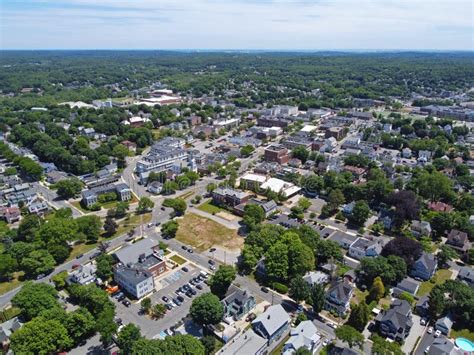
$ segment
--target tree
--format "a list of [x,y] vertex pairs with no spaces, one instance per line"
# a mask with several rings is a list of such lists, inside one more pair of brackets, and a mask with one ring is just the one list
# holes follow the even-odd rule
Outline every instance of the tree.
[[360,303],[352,306],[352,308],[350,316],[348,321],[347,324],[353,327],[359,331],[363,331],[369,320],[370,312],[369,308],[365,302],[360,302]]
[[124,326],[119,333],[117,337],[117,343],[120,348],[124,354],[130,354],[135,343],[137,340],[141,339],[141,335],[140,328],[131,323]]
[[314,252],[298,238],[295,238],[296,240],[289,243],[288,246],[288,254],[289,276],[292,277],[302,275],[311,270],[315,268],[315,261]]
[[307,282],[300,276],[295,276],[290,282],[290,289],[289,296],[293,299],[298,303],[309,298],[311,293],[310,292],[310,288]]
[[107,236],[111,236],[116,233],[118,226],[114,219],[109,216],[107,216],[104,222],[103,228],[105,231]]
[[400,257],[405,261],[408,267],[413,266],[415,262],[421,255],[423,251],[421,244],[417,241],[413,239],[407,237],[401,236],[392,239],[383,247],[381,255],[386,256],[392,255]]
[[402,355],[404,354],[400,346],[397,342],[389,341],[386,340],[380,336],[376,334],[375,334],[371,337],[372,343],[373,341],[372,348],[372,355]]
[[249,230],[253,230],[260,224],[265,220],[265,213],[263,209],[260,205],[250,203],[245,205],[244,209],[243,222],[249,229]]
[[190,314],[192,318],[197,324],[204,325],[216,324],[220,322],[223,318],[224,312],[223,306],[218,297],[211,293],[205,293],[195,298],[192,303],[190,310]]
[[322,177],[317,175],[310,175],[310,176],[303,178],[302,185],[304,187],[304,191],[308,194],[310,195],[314,195],[319,194],[324,187],[324,182]]
[[312,355],[313,353],[304,346],[299,347],[301,348],[296,349],[295,353],[293,354],[298,355]]
[[252,145],[246,145],[240,149],[240,153],[243,157],[247,157],[250,156],[255,149],[254,148]]
[[129,208],[129,203],[125,201],[122,201],[117,203],[115,208],[114,210],[110,210],[108,211],[112,211],[114,217],[118,219],[121,218],[125,217]]
[[100,278],[103,281],[107,281],[111,279],[113,275],[113,266],[115,262],[113,256],[109,254],[103,253],[96,258],[96,276]]
[[147,297],[147,298],[142,299],[142,301],[140,303],[142,311],[146,314],[148,314],[150,311],[152,304],[151,299]]
[[295,321],[295,326],[299,325],[302,322],[308,320],[308,319],[305,313],[301,312],[302,313],[299,313]]
[[149,211],[153,208],[155,204],[154,203],[150,198],[146,197],[142,197],[139,202],[138,207],[137,209],[139,213],[141,213]]
[[91,336],[95,331],[95,321],[93,316],[86,308],[80,308],[72,312],[68,313],[64,324],[67,330],[69,335],[72,339],[75,344]]
[[75,178],[72,178],[68,179],[62,180],[56,183],[55,186],[57,189],[57,193],[59,197],[66,200],[77,196],[81,193],[82,187],[82,183],[79,179]]
[[18,228],[16,240],[23,241],[29,241],[27,242],[33,241],[37,232],[41,226],[43,222],[39,216],[35,214],[30,214],[23,217]]
[[42,224],[37,234],[38,239],[42,241],[46,244],[60,244],[69,241],[73,241],[78,239],[77,225],[76,221],[72,219],[56,218],[52,218],[46,223]]
[[385,293],[385,287],[381,279],[378,275],[374,280],[371,287],[369,294],[369,298],[370,300],[374,300],[377,302],[382,298],[384,297]]
[[305,163],[309,156],[309,151],[303,146],[297,146],[292,150],[292,154],[293,158],[295,158],[301,160],[302,163]]
[[373,258],[363,258],[357,271],[359,279],[367,285],[371,285],[376,277],[380,276],[384,285],[393,285],[403,279],[407,274],[407,267],[405,262],[401,257],[391,255],[386,258],[381,256]]
[[440,266],[444,266],[448,264],[446,263],[451,260],[459,258],[459,256],[456,251],[447,245],[442,245],[440,248],[439,252],[437,254],[438,262]]
[[0,280],[4,280],[8,281],[12,278],[13,272],[17,270],[18,266],[17,260],[11,256],[12,255],[2,253],[1,255],[0,253]]
[[340,327],[339,327],[335,330],[335,334],[337,338],[344,342],[346,342],[349,346],[351,348],[355,346],[359,347],[361,350],[363,349],[364,337],[359,331],[349,325],[344,325]]
[[325,263],[332,259],[339,261],[343,259],[342,253],[338,243],[334,241],[327,239],[320,239],[317,244],[315,253],[317,257],[319,263]]
[[66,285],[66,278],[68,277],[68,273],[67,271],[63,271],[55,275],[51,278],[53,283],[54,283],[56,289],[59,290],[64,289],[64,288]]
[[210,288],[212,293],[216,295],[221,299],[225,296],[229,287],[236,277],[236,271],[234,267],[230,265],[221,265],[216,272],[210,279]]
[[209,335],[202,337],[200,340],[203,345],[205,349],[205,353],[206,355],[210,355],[214,353],[216,346],[216,339],[215,337],[211,335]]
[[413,220],[418,218],[420,209],[420,204],[417,195],[412,191],[403,190],[396,192],[392,193],[388,198],[389,203],[393,206],[395,206],[394,221],[395,225],[400,227],[408,220]]
[[404,300],[408,302],[411,305],[413,305],[415,301],[415,300],[414,296],[409,293],[405,291],[404,291],[400,293],[398,297],[400,300]]
[[102,225],[100,217],[93,215],[88,216],[83,216],[76,219],[77,226],[78,228],[78,232],[83,234],[89,243],[96,243],[100,236],[100,232]]
[[13,333],[10,339],[11,341],[11,349],[17,354],[45,354],[56,353],[70,348],[73,344],[72,338],[70,338],[66,329],[58,320],[48,320],[40,317],[32,320]]
[[168,199],[168,198],[163,201],[163,206],[173,208],[175,214],[179,216],[184,214],[186,210],[187,206],[186,201],[182,199],[179,198],[175,199]]
[[179,226],[177,222],[173,220],[167,222],[162,225],[161,230],[162,234],[167,238],[174,238],[176,235]]
[[45,274],[51,272],[56,264],[55,260],[49,252],[45,250],[34,250],[27,255],[20,263],[21,268],[25,273],[26,276],[31,277],[35,277],[41,274]]
[[311,201],[308,199],[304,197],[301,197],[298,201],[298,206],[301,208],[305,211],[310,207],[311,207]]
[[332,189],[329,194],[328,197],[328,202],[327,204],[330,210],[332,211],[336,210],[339,206],[345,202],[345,199],[343,193],[338,189]]
[[348,218],[349,222],[358,226],[363,226],[370,215],[371,211],[366,201],[362,200],[360,200],[355,203],[351,213],[348,216]]
[[288,259],[288,250],[287,245],[281,242],[277,242],[272,246],[270,247],[265,255],[265,267],[267,276],[271,279],[280,280],[286,280],[288,277],[288,270],[289,266]]
[[208,194],[211,194],[217,187],[217,185],[213,183],[209,183],[206,187],[206,190]]
[[195,337],[185,334],[187,335],[180,335],[168,336],[163,340],[148,339],[142,338],[135,342],[132,347],[131,355],[156,354],[171,354],[194,355],[205,355],[205,349],[202,343]]
[[163,317],[165,315],[166,311],[166,307],[162,304],[156,304],[152,307],[151,311],[154,318],[159,319]]
[[40,315],[43,311],[59,307],[57,300],[57,291],[50,285],[43,283],[34,283],[30,281],[24,284],[19,292],[13,297],[12,302],[13,306],[18,307],[21,311],[21,315],[27,320],[29,320]]
[[325,300],[325,294],[324,287],[320,284],[313,284],[310,290],[310,294],[309,303],[312,305],[314,313],[318,314],[323,308]]

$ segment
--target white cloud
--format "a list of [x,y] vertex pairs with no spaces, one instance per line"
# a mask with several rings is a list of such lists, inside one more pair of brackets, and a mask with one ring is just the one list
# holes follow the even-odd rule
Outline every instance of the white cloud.
[[156,48],[170,49],[191,48],[224,49],[228,48],[269,49],[454,49],[474,50],[473,29],[473,4],[471,0],[258,0],[103,0],[99,2],[90,0],[0,0],[1,46],[7,48]]

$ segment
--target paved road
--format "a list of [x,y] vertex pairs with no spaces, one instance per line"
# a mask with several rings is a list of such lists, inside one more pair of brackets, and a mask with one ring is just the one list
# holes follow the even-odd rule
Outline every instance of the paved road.
[[65,201],[59,198],[56,191],[50,189],[38,182],[32,183],[32,187],[35,192],[40,195],[50,204],[57,209],[64,208],[71,208],[72,212],[74,218],[80,217],[82,216],[81,212]]

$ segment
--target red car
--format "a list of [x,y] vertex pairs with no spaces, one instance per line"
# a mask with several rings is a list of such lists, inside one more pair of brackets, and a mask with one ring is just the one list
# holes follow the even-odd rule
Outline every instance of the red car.
[[73,271],[74,270],[80,267],[82,265],[78,264],[74,264],[72,267]]

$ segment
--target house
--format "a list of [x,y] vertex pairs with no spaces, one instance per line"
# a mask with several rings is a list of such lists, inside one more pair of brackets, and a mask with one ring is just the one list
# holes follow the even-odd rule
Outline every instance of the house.
[[434,255],[429,253],[423,252],[419,258],[415,262],[411,270],[410,271],[410,275],[414,278],[418,278],[426,281],[432,278],[435,273],[437,269],[437,261]]
[[119,263],[114,267],[113,271],[114,275],[114,279],[124,290],[135,298],[140,299],[150,293],[154,291],[154,279],[153,274],[145,270],[140,269],[136,267],[130,267]]
[[236,190],[231,188],[225,187],[219,187],[212,192],[212,199],[214,204],[221,205],[225,205],[233,207],[248,201],[250,197],[250,195],[244,192]]
[[326,293],[325,298],[324,308],[329,311],[332,311],[336,313],[340,316],[346,315],[350,308],[350,302],[354,289],[353,285],[346,281],[341,281],[330,287]]
[[456,250],[459,254],[464,255],[465,255],[470,248],[471,245],[469,241],[467,233],[458,230],[452,229],[454,230],[451,230],[447,237],[446,245],[447,245]]
[[125,140],[120,143],[125,146],[128,149],[133,152],[136,152],[137,146],[135,143],[128,140]]
[[349,256],[356,259],[360,260],[365,257],[374,257],[379,256],[382,250],[382,247],[379,242],[360,237],[353,242],[349,247]]
[[94,263],[89,263],[91,264],[82,265],[78,268],[72,271],[69,275],[67,279],[68,284],[75,283],[82,285],[86,285],[96,281],[96,277],[95,273],[97,269],[97,268]]
[[219,350],[216,353],[216,355],[259,355],[264,354],[267,347],[267,340],[254,332],[251,328],[230,340]]
[[375,321],[379,328],[381,335],[397,341],[403,341],[408,336],[413,324],[412,317],[411,306],[406,300],[395,300],[388,310],[380,312],[377,316]]
[[329,282],[329,275],[325,273],[318,271],[310,271],[305,274],[303,278],[310,286],[315,285],[323,285]]
[[35,199],[28,204],[28,212],[31,214],[36,214],[41,215],[48,211],[50,209],[49,208],[48,204],[44,201],[39,199]]
[[251,311],[256,305],[256,301],[253,295],[250,294],[247,290],[243,290],[239,288],[233,286],[229,290],[226,297],[221,301],[224,307],[224,318],[232,318],[233,320],[237,320],[241,319],[244,315]]
[[0,325],[0,344],[1,346],[0,351],[2,350],[9,354],[8,349],[10,343],[10,339],[11,334],[22,327],[22,323],[19,321],[18,317],[15,317],[1,324]]
[[255,204],[260,206],[264,210],[265,214],[267,217],[273,213],[275,211],[276,211],[278,206],[275,201],[271,200],[266,201],[253,198],[245,202],[234,207],[233,210],[234,213],[240,216],[243,216],[245,211],[245,206],[249,204]]
[[147,191],[154,194],[160,194],[163,189],[163,184],[157,181],[153,181],[153,182],[147,185]]
[[464,282],[468,284],[469,286],[474,287],[474,269],[471,267],[465,266],[467,267],[461,267],[458,274],[457,279]]
[[463,351],[456,349],[454,343],[450,340],[446,338],[442,337],[437,337],[439,338],[435,338],[433,342],[429,347],[428,355],[461,355]]
[[49,184],[55,184],[60,181],[67,179],[67,174],[63,172],[55,170],[51,171],[50,171],[45,174],[46,180]]
[[306,348],[312,354],[316,353],[317,348],[321,342],[321,338],[316,327],[312,321],[307,320],[301,322],[297,327],[291,328],[290,333],[290,337],[287,342],[286,342],[282,351],[282,355],[290,355],[295,353],[298,349],[302,348]]
[[430,202],[428,205],[428,209],[438,212],[448,212],[452,211],[453,207],[448,204],[441,202]]
[[426,236],[430,236],[432,231],[431,226],[429,222],[425,221],[414,220],[411,224],[410,230],[412,234],[416,237]]
[[21,216],[21,212],[19,208],[17,207],[0,207],[0,219],[4,219],[8,224],[13,223],[20,220]]
[[443,334],[448,335],[451,329],[453,324],[453,320],[452,320],[450,315],[447,315],[442,318],[438,319],[435,324],[435,329],[441,331]]
[[401,293],[406,292],[414,296],[417,292],[419,288],[420,284],[420,283],[413,279],[409,277],[406,277],[398,283],[394,288],[393,291],[393,295],[397,297],[401,294]]
[[268,345],[279,339],[285,335],[288,331],[290,324],[290,318],[288,314],[281,305],[273,305],[268,307],[265,312],[258,316],[252,323],[253,330],[259,335],[266,339]]
[[415,306],[415,312],[422,317],[427,317],[429,314],[429,300],[428,296],[423,296],[419,298]]
[[412,156],[412,150],[410,148],[406,147],[407,148],[402,149],[402,157],[408,159],[410,159]]

